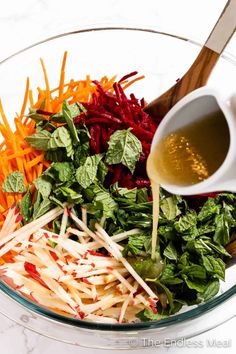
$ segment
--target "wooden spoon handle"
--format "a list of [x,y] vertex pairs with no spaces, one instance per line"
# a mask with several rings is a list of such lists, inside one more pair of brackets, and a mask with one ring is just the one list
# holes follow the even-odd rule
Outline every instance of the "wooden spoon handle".
[[190,68],[180,80],[176,84],[172,89],[171,99],[169,103],[171,107],[178,101],[186,95],[192,91],[200,87],[204,86],[207,82],[209,77],[219,58],[220,54],[204,46],[203,47],[199,54],[194,62]]
[[175,98],[172,99],[172,105],[176,103],[180,99],[193,90],[206,85],[208,79],[213,69],[225,47],[234,33],[236,29],[236,0],[228,0],[219,18],[204,45],[198,56],[190,68],[177,85],[179,87],[175,91]]
[[196,59],[192,65],[182,78],[178,80],[176,84],[163,94],[145,107],[145,111],[157,119],[161,119],[179,100],[192,91],[207,84],[208,79],[223,50],[234,33],[236,29],[236,0],[228,0],[228,1],[216,24]]
[[219,54],[221,54],[230,39],[235,31],[236,27],[236,0],[229,0],[226,4],[226,5],[217,22],[214,27],[205,44],[205,48],[206,47],[210,49]]

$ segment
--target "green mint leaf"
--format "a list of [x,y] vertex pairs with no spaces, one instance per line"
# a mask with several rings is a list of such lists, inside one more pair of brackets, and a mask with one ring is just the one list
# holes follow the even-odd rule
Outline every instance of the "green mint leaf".
[[63,112],[59,112],[55,114],[50,116],[49,119],[49,121],[55,123],[53,122],[58,123],[66,123],[66,120],[63,114],[61,113]]
[[198,220],[202,222],[204,221],[204,222],[210,219],[216,215],[219,214],[220,210],[220,206],[218,205],[217,204],[217,200],[214,198],[208,198],[208,199],[204,204],[201,209],[198,215]]
[[50,197],[49,196],[52,190],[52,184],[48,178],[47,177],[47,176],[42,175],[34,181],[34,183],[37,189],[42,196],[44,198]]
[[196,253],[201,255],[204,254],[210,254],[214,253],[211,248],[210,248],[206,242],[206,240],[201,237],[202,238],[194,239],[196,240],[191,240],[188,242],[187,243],[185,249],[192,253]]
[[89,142],[91,138],[90,132],[89,131],[86,125],[83,125],[83,127],[78,129],[79,139],[80,137],[81,144],[89,143]]
[[136,201],[137,193],[137,188],[130,189],[126,188],[123,188],[119,187],[117,182],[111,186],[111,192],[116,195],[114,196],[121,197],[127,199],[131,202],[135,202]]
[[122,203],[123,207],[125,210],[135,214],[139,212],[144,213],[151,215],[152,215],[152,202],[148,202],[138,203],[135,201],[134,203],[132,200],[122,197],[118,198],[121,203]]
[[26,188],[24,184],[24,174],[18,171],[13,171],[15,172],[10,173],[5,179],[2,185],[2,188],[3,192],[14,193],[24,193],[26,190]]
[[185,306],[186,302],[182,300],[174,300],[172,306],[172,308],[166,313],[170,314],[174,314],[180,311],[184,304]]
[[225,276],[225,264],[222,259],[218,258],[214,258],[216,257],[210,255],[206,256],[202,256],[202,261],[203,265],[208,273],[212,274],[213,276],[218,278],[222,280],[224,280]]
[[72,162],[57,162],[52,164],[52,170],[56,171],[58,175],[59,180],[62,182],[67,182],[72,181],[75,173],[75,169],[74,166]]
[[[57,181],[58,183],[58,175],[57,171],[56,171],[52,169],[54,168],[50,167],[45,171],[44,171],[42,176],[43,176],[49,180],[49,181],[54,180],[56,184]],[[53,165],[52,163],[51,167]],[[53,181],[52,183],[54,183]]]
[[227,218],[226,213],[222,213],[222,214],[216,216],[215,218],[215,222],[216,226],[215,233],[213,237],[213,239],[217,244],[221,245],[225,245],[230,241],[229,224]]
[[48,145],[51,138],[51,133],[46,130],[41,130],[31,135],[25,138],[25,139],[29,145],[38,150],[48,151]]
[[178,284],[183,283],[183,280],[177,277],[178,271],[176,268],[176,265],[172,263],[165,265],[163,270],[159,279],[161,282],[162,283],[166,285],[174,285]]
[[[75,144],[79,143],[79,139],[76,128],[73,121],[73,118],[81,113],[80,112],[80,111],[76,105],[74,105],[70,106],[65,100],[62,105],[62,113],[68,125],[70,131],[73,138],[73,143]],[[75,113],[75,109],[77,108],[77,110]],[[78,110],[78,114],[77,113]]]
[[96,209],[104,211],[103,212],[103,216],[107,218],[113,218],[114,216],[114,211],[117,210],[118,206],[108,191],[98,185],[95,185],[93,190],[94,194],[94,201],[93,199],[94,206]]
[[79,167],[76,172],[76,178],[79,184],[85,189],[91,185],[94,181],[97,175],[98,167],[99,164],[103,156],[102,154],[98,154],[96,155],[90,156],[86,158],[84,165]]
[[39,191],[37,189],[36,191],[36,196],[33,206],[33,215],[36,213],[40,206],[42,199],[42,197]]
[[186,275],[183,275],[183,278],[185,282],[189,289],[191,289],[195,290],[200,293],[204,293],[206,291],[207,287],[206,283],[204,281],[194,280],[189,279]]
[[[51,209],[52,205],[51,201],[47,198],[46,198],[41,201],[41,199],[39,196],[38,202],[34,204],[33,219],[37,219]],[[38,195],[40,196],[40,192]]]
[[194,225],[191,227],[186,231],[182,234],[182,239],[185,241],[190,241],[194,240],[198,235],[199,237],[198,230],[198,229],[196,225]]
[[197,215],[195,211],[193,210],[190,211],[185,214],[186,215],[181,216],[177,222],[175,222],[175,228],[179,233],[183,233],[191,228],[196,225],[197,221]]
[[205,268],[202,265],[194,264],[193,265],[185,266],[183,270],[180,273],[188,276],[188,278],[206,279],[206,277],[207,277]]
[[62,208],[64,208],[63,202],[59,200],[59,199],[54,196],[50,196],[49,198],[49,202],[50,201],[54,204]]
[[154,312],[148,309],[145,309],[136,314],[136,317],[139,318],[142,322],[153,321],[159,320],[169,317],[166,315],[162,315],[158,313],[154,313]]
[[148,196],[148,190],[145,186],[144,188],[141,188],[137,189],[137,203],[139,204],[144,203],[149,201]]
[[89,141],[87,141],[77,146],[75,150],[74,160],[76,168],[77,167],[79,167],[85,163],[86,159],[89,155]]
[[51,137],[48,143],[48,149],[57,149],[58,147],[61,148],[65,148],[67,153],[67,156],[72,158],[74,154],[73,146],[72,144],[72,140],[70,134],[66,128],[64,127],[58,127],[51,135]]
[[228,202],[233,204],[233,205],[235,204],[236,196],[235,194],[231,193],[222,193],[218,195],[218,198],[221,200],[222,199]]
[[20,213],[23,217],[26,222],[30,219],[31,214],[31,210],[30,209],[32,201],[31,198],[30,190],[28,188],[28,190],[22,199],[20,206]]
[[54,233],[58,234],[60,233],[61,225],[61,218],[55,218],[57,219],[53,220],[52,224],[52,228]]
[[123,251],[124,258],[125,256],[126,258],[129,252],[134,255],[138,255],[143,248],[144,246],[145,240],[146,242],[147,237],[146,235],[136,234],[138,235],[133,235],[129,237],[128,242]]
[[33,120],[37,122],[45,121],[45,117],[41,114],[37,113],[37,110],[34,108],[30,107],[29,110],[28,117]]
[[181,263],[184,267],[188,265],[189,265],[189,261],[190,255],[189,253],[185,251],[181,256],[179,259],[179,263],[181,266]]
[[139,159],[140,155],[142,151],[142,144],[136,136],[131,133],[130,129],[125,130],[118,130],[111,135],[109,142],[109,147],[106,156],[106,164],[117,164],[121,163],[127,167],[132,173],[134,172],[136,163]]
[[213,243],[211,240],[206,240],[205,242],[207,245],[209,247],[214,250],[214,251],[220,255],[227,257],[231,257],[231,256],[222,245]]
[[86,113],[86,110],[84,106],[78,102],[77,102],[75,103],[74,103],[70,105],[69,104],[70,113],[73,119],[77,117],[82,113],[80,112]]
[[75,151],[74,159],[75,165],[75,167],[79,168],[77,167],[79,167],[85,163],[86,159],[89,155],[89,153],[82,150],[82,146],[78,145]]
[[54,150],[48,150],[45,155],[46,160],[53,162],[63,162],[69,160],[67,154],[66,149],[64,148],[58,148]]
[[210,234],[215,232],[215,226],[211,224],[210,225],[208,221],[207,223],[199,226],[198,229],[198,235],[203,235]]
[[172,242],[169,242],[168,246],[165,249],[163,253],[165,257],[171,260],[177,261],[178,255],[175,247]]
[[97,177],[102,184],[104,183],[108,170],[108,169],[105,163],[101,160],[98,165]]
[[178,207],[178,200],[175,195],[162,200],[160,204],[160,208],[164,215],[168,220],[174,220],[181,212]]
[[157,279],[155,282],[158,288],[162,290],[163,290],[167,297],[169,306],[170,306],[170,313],[173,308],[174,310],[174,298],[172,292],[162,283]]
[[76,191],[68,187],[64,186],[57,189],[57,194],[60,193],[65,197],[66,197],[68,202],[71,203],[82,204],[83,202],[83,198],[81,194],[76,192]]
[[[80,114],[81,112],[86,113],[87,112],[86,108],[79,102],[77,102],[73,105],[75,105],[77,110],[77,108],[80,110]],[[76,116],[73,117],[75,117],[79,115],[76,113]]]
[[166,224],[168,225],[159,225],[158,230],[158,235],[161,237],[159,238],[165,242],[166,245],[170,240],[173,240],[176,236],[176,232],[173,227],[173,225],[172,225]]
[[[136,212],[132,214],[128,217],[127,224],[130,226],[140,228],[150,229],[152,225],[152,214],[149,214],[140,212]],[[134,210],[135,211],[135,207]]]
[[[73,119],[80,115],[82,111],[83,112],[86,113],[86,110],[83,105],[78,102],[77,103],[71,104],[69,106],[70,114],[72,118]],[[66,121],[65,115],[63,115],[63,111],[62,111],[50,116],[49,121],[60,123],[65,123]]]
[[198,295],[198,299],[201,301],[207,301],[214,297],[219,291],[220,285],[219,280],[215,279],[207,284],[206,289],[202,293]]

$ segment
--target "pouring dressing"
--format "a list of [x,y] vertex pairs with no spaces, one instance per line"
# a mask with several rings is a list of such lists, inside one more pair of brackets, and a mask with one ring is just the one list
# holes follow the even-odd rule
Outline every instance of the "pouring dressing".
[[172,194],[188,195],[192,195],[218,191],[225,191],[236,192],[236,157],[235,153],[236,149],[236,121],[235,117],[236,113],[236,102],[235,95],[225,102],[215,90],[205,87],[196,90],[186,96],[173,107],[161,122],[154,136],[151,148],[151,152],[147,161],[147,173],[150,178],[153,196],[153,219],[152,242],[152,259],[154,259],[158,241],[157,229],[158,225],[159,209],[159,190],[160,186]]

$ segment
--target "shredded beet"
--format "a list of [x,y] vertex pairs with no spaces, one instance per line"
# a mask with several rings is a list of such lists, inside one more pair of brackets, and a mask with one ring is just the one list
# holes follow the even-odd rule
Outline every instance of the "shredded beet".
[[144,99],[138,100],[132,92],[128,98],[119,84],[138,73],[135,71],[124,76],[118,83],[113,84],[114,92],[107,91],[96,81],[92,81],[97,87],[97,93],[92,96],[92,102],[83,104],[87,112],[74,119],[75,124],[86,124],[89,130],[91,136],[90,147],[93,154],[101,153],[107,150],[110,136],[117,130],[132,128],[132,133],[141,141],[143,149],[139,162],[137,163],[135,173],[132,175],[128,169],[122,165],[117,165],[109,166],[109,170],[106,182],[107,186],[118,181],[120,186],[130,188],[138,187],[138,188],[151,186],[149,180],[146,174],[146,161],[150,152],[150,148],[153,136],[157,128],[157,123],[142,109],[145,105]]
[[133,72],[132,72],[122,77],[119,81],[119,83],[124,81],[128,79],[133,76],[134,76],[139,72],[135,71]]

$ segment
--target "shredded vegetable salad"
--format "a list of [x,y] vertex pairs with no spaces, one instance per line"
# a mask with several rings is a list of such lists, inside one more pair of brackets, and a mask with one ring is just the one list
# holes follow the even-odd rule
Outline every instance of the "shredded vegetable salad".
[[125,90],[143,77],[135,71],[120,79],[103,77],[99,80],[93,80],[88,76],[83,80],[65,81],[66,52],[63,58],[58,87],[50,89],[45,63],[41,61],[46,88],[38,88],[38,97],[35,103],[28,78],[21,113],[14,118],[14,129],[10,126],[0,101],[0,112],[2,119],[0,130],[3,137],[0,147],[2,167],[0,173],[0,276],[3,281],[31,301],[64,315],[71,316],[83,320],[107,323],[127,323],[141,321],[159,320],[180,310],[182,306],[207,301],[218,293],[220,284],[224,279],[226,262],[236,251],[234,232],[236,228],[236,196],[230,193],[184,198],[160,190],[159,241],[155,259],[151,259],[152,207],[152,195],[146,171],[146,161],[150,151],[151,142],[158,125],[144,110],[145,102],[143,98],[137,99],[133,93],[127,96]]

